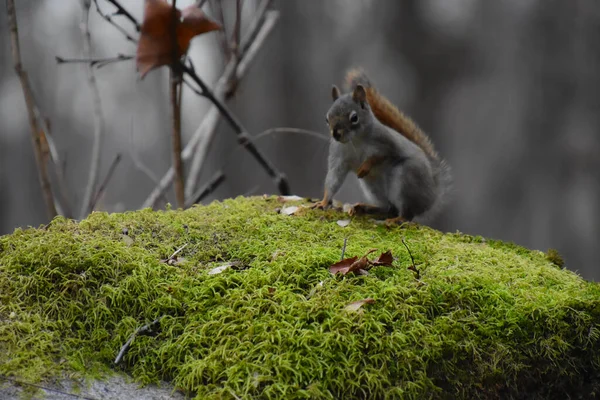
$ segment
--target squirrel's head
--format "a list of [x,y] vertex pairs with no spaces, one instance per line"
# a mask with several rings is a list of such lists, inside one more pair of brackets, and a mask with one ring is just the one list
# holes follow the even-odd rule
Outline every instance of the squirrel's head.
[[326,121],[329,127],[332,137],[337,141],[343,143],[349,142],[355,138],[360,136],[369,128],[372,123],[372,114],[367,101],[366,92],[365,88],[360,84],[355,87],[352,93],[341,95],[337,86],[333,85],[332,90],[333,103],[326,115]]

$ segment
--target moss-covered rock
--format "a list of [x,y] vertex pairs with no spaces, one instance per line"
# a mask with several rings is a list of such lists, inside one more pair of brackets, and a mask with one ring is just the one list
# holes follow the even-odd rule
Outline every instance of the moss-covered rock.
[[[102,376],[114,369],[126,371],[142,384],[165,380],[197,398],[487,398],[563,398],[567,395],[588,397],[597,391],[600,380],[600,288],[571,272],[558,268],[545,254],[509,244],[458,234],[443,234],[427,227],[411,226],[391,229],[357,217],[346,228],[336,224],[343,214],[302,209],[291,217],[277,212],[283,205],[274,197],[229,200],[183,211],[154,212],[149,210],[119,214],[96,213],[79,223],[57,217],[48,227],[20,230],[0,238],[0,374],[30,382],[56,377]],[[368,275],[331,276],[327,267],[339,260],[345,237],[347,256],[363,255],[370,249],[391,250],[396,259],[391,267],[374,267]],[[119,350],[137,328],[163,316],[154,335],[137,335],[119,366],[112,365]],[[376,300],[355,312],[344,310],[348,304],[368,297]],[[409,247],[421,277],[407,268],[413,263],[402,241]],[[216,274],[214,268],[228,261],[232,266]],[[164,262],[175,250],[185,246],[174,260]]]

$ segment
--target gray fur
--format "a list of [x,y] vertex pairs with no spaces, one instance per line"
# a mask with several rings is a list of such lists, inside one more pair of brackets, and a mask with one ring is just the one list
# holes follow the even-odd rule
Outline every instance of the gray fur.
[[[330,199],[337,193],[349,172],[356,172],[362,163],[373,155],[384,156],[385,160],[371,169],[370,173],[359,181],[362,189],[371,204],[382,208],[396,211],[398,215],[410,220],[416,217],[422,217],[438,208],[439,202],[450,182],[449,168],[441,161],[430,159],[418,146],[401,135],[382,124],[375,118],[368,104],[363,98],[364,90],[360,85],[353,93],[341,95],[336,99],[327,114],[327,119],[332,136],[329,149],[328,170],[325,187]],[[349,117],[353,111],[357,112],[359,118],[358,123],[352,123]]]

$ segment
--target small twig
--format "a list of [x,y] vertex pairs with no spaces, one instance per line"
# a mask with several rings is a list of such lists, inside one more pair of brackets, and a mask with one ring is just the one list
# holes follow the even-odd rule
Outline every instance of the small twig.
[[219,169],[214,175],[209,182],[208,182],[191,195],[186,204],[186,208],[198,203],[204,199],[207,196],[215,191],[226,178],[223,172]]
[[413,256],[409,248],[405,242],[404,239],[401,239],[401,241],[406,248],[408,252],[411,259],[412,265],[407,268],[412,271],[414,272],[416,281],[417,280],[420,280],[420,272],[417,268],[415,264]]
[[232,51],[235,56],[239,58],[240,45],[241,23],[242,7],[243,3],[242,0],[236,0],[236,17],[234,26],[234,30],[232,36]]
[[177,255],[178,254],[189,244],[187,243],[186,243],[175,251],[167,260],[165,260],[167,263],[172,260],[174,260]]
[[343,248],[342,249],[341,256],[340,260],[342,260],[344,259],[347,243],[348,237],[345,237],[344,240]]
[[117,166],[121,160],[121,155],[122,154],[118,153],[113,160],[106,175],[104,179],[98,188],[98,189],[90,204],[89,208],[92,212],[94,210],[97,203],[104,193],[107,187],[109,182],[112,177]]
[[[87,65],[88,84],[92,99],[94,132],[89,173],[79,216],[82,220],[92,209],[91,200],[97,186],[101,161],[101,155],[102,141],[104,133],[104,120],[102,114],[102,107],[100,95],[92,64]],[[82,32],[83,40],[84,57],[88,58],[92,58],[92,53],[91,34],[89,28],[89,14],[91,6],[91,0],[81,0],[82,10],[82,18],[80,26]]]
[[182,148],[181,127],[181,106],[179,93],[181,90],[180,86],[182,77],[181,68],[181,64],[178,55],[179,46],[177,42],[176,28],[177,24],[177,15],[176,0],[172,0],[171,26],[172,54],[172,61],[170,73],[170,98],[172,113],[171,112],[172,124],[172,162],[175,173],[175,190],[177,205],[180,209],[185,207],[185,189],[183,161],[181,155]]
[[69,396],[75,398],[87,400],[97,400],[94,398],[80,395],[67,392],[52,388],[28,382],[15,379],[10,377],[4,376],[0,376],[0,378],[11,382],[17,385],[34,387],[35,388],[44,390],[48,392],[53,392],[61,395],[62,396]]
[[30,127],[38,173],[38,178],[40,182],[46,205],[47,215],[50,219],[57,215],[57,212],[49,175],[47,167],[42,150],[40,128],[39,122],[35,115],[35,102],[28,75],[23,66],[21,59],[17,20],[15,5],[13,0],[6,0],[6,5],[11,42],[11,48],[14,68],[20,80],[28,113]]
[[55,56],[56,62],[59,64],[64,64],[81,63],[88,64],[92,67],[101,68],[104,66],[114,63],[122,61],[132,60],[136,56],[130,55],[119,54],[115,57],[101,58],[64,58],[59,56]]
[[228,42],[223,8],[220,0],[212,0],[210,3],[213,12],[217,17],[222,28],[219,32],[220,39],[223,53],[225,56],[225,60],[229,61],[231,57],[231,49]]
[[163,315],[152,322],[139,328],[137,328],[127,341],[121,348],[114,362],[115,365],[119,364],[125,354],[129,348],[135,337],[144,333],[151,330],[155,325],[159,324],[162,319],[166,316]]
[[[127,40],[135,43],[138,41],[134,38],[122,27],[114,21],[111,16],[103,12],[100,8],[98,4],[98,0],[93,0],[97,11],[100,16],[113,26],[124,35]],[[135,19],[131,17],[130,21],[134,23],[138,27],[137,31],[140,32],[139,25]],[[113,15],[123,14],[118,12]],[[120,5],[117,6],[122,8]]]
[[107,0],[108,2],[112,4],[117,8],[117,13],[116,11],[115,15],[122,15],[128,19],[135,27],[136,31],[139,32],[141,31],[141,26],[139,23],[132,14],[131,14],[116,0]]

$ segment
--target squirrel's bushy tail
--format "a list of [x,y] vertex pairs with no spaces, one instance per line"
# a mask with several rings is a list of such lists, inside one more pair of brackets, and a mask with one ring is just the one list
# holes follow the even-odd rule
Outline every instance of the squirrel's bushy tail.
[[439,158],[428,136],[418,127],[416,123],[403,113],[386,98],[377,91],[374,87],[364,71],[359,68],[351,68],[346,75],[346,89],[349,91],[353,90],[359,84],[363,85],[366,89],[367,99],[373,113],[378,120],[385,125],[401,134],[421,148],[429,158],[436,160]]
[[364,71],[359,68],[352,68],[347,72],[345,80],[347,91],[352,91],[359,84],[364,85],[367,96],[367,100],[375,117],[382,123],[388,127],[398,132],[421,148],[432,162],[437,191],[436,201],[426,215],[419,217],[419,221],[425,221],[435,216],[449,198],[452,187],[452,178],[451,169],[445,161],[440,158],[428,136],[421,130],[415,122],[403,113],[386,98],[377,91]]

